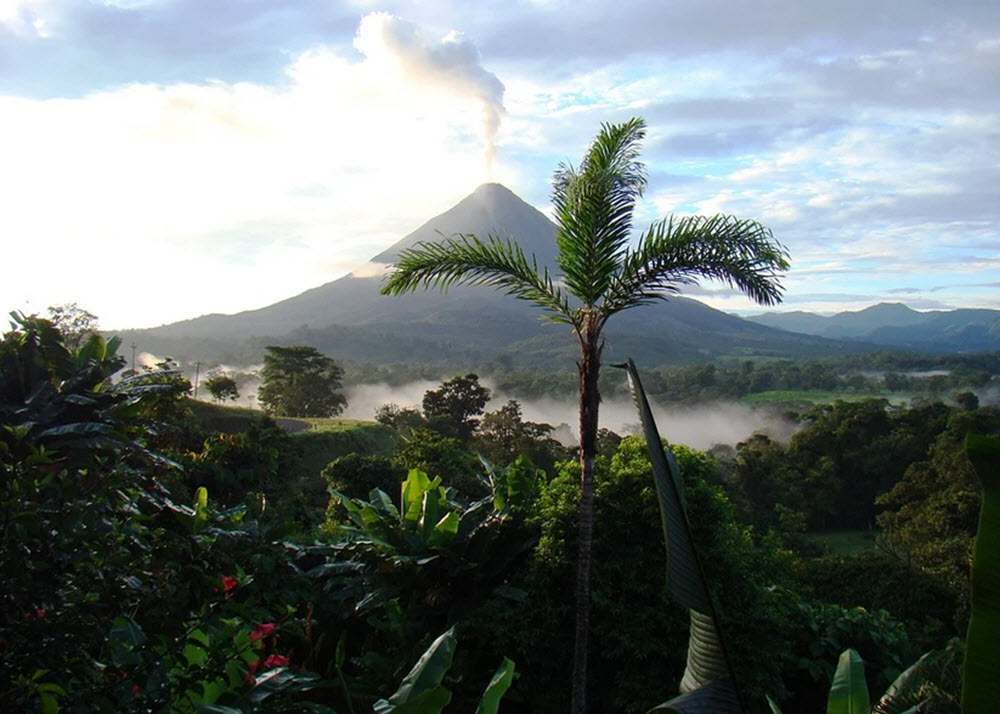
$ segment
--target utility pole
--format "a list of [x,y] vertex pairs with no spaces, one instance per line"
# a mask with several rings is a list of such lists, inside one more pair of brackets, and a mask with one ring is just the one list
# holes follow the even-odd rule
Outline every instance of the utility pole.
[[135,366],[136,344],[133,342],[131,345],[132,354],[131,371],[134,376],[135,373]]
[[198,399],[198,391],[200,371],[200,361],[196,361],[196,376],[194,390],[194,399]]

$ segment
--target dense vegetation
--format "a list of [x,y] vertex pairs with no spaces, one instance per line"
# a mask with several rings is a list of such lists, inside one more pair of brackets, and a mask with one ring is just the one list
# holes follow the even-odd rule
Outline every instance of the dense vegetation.
[[[20,316],[0,344],[0,573],[0,708],[9,711],[311,711],[364,712],[396,690],[412,664],[448,629],[458,642],[442,686],[451,691],[450,711],[473,711],[505,656],[516,662],[516,675],[501,705],[504,712],[563,712],[569,695],[570,649],[579,469],[572,452],[549,438],[549,425],[524,422],[516,401],[483,415],[479,380],[469,373],[430,391],[422,411],[388,407],[379,414],[384,424],[287,433],[259,415],[189,401],[187,381],[173,370],[156,370],[118,379],[117,344],[92,335],[72,349],[50,322]],[[931,401],[903,407],[870,400],[826,404],[802,410],[800,431],[785,445],[760,436],[711,455],[677,446],[690,517],[731,638],[733,659],[754,711],[766,711],[765,693],[789,711],[822,711],[838,655],[850,646],[866,661],[870,690],[878,692],[919,655],[963,635],[968,614],[968,566],[980,489],[961,445],[967,432],[1000,433],[1000,410],[967,403],[964,408]],[[640,712],[676,694],[687,645],[687,615],[664,588],[662,535],[644,442],[602,432],[596,456],[592,706],[598,711]],[[962,645],[954,641],[925,685],[935,711],[955,711]],[[854,552],[825,551],[813,533],[833,526],[870,534],[869,546]]]

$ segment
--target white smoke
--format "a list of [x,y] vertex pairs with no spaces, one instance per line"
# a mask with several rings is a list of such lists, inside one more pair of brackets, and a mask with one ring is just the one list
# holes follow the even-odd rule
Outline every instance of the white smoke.
[[483,120],[482,126],[487,174],[491,176],[496,150],[496,138],[505,110],[503,104],[505,88],[497,76],[482,67],[478,51],[474,44],[453,31],[438,40],[427,37],[419,26],[386,12],[376,12],[363,17],[354,41],[355,48],[373,62],[395,66],[413,81],[439,87],[457,96],[470,97],[481,103]]

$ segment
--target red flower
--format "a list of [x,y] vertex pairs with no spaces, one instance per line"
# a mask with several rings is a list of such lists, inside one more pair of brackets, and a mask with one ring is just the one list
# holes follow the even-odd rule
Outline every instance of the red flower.
[[289,660],[287,656],[272,654],[267,657],[264,663],[264,668],[270,668],[286,666],[289,664]]
[[[225,600],[229,598],[232,590],[239,584],[237,579],[229,576],[221,576],[222,588]],[[214,591],[219,592],[218,587]]]
[[274,631],[276,627],[274,623],[264,623],[262,624],[257,624],[254,630],[250,633],[249,638],[250,642],[254,642],[270,635]]

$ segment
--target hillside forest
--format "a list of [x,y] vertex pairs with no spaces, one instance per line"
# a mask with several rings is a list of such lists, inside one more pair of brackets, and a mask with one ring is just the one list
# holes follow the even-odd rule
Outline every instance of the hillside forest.
[[[126,370],[119,342],[33,316],[17,316],[0,343],[0,573],[0,703],[5,711],[158,712],[563,712],[569,696],[580,466],[574,449],[553,438],[553,425],[526,420],[516,399],[488,410],[489,388],[472,372],[445,377],[416,407],[385,403],[370,422],[294,416],[274,406],[271,414],[192,399],[194,385],[168,361],[149,370]],[[667,402],[766,394],[797,428],[786,441],[760,433],[703,452],[673,443],[689,520],[747,711],[822,712],[829,701],[839,656],[849,649],[862,659],[872,702],[924,654],[917,684],[893,702],[899,712],[920,701],[924,712],[958,712],[970,605],[970,565],[982,489],[964,448],[968,433],[1000,434],[1000,410],[966,388],[989,389],[997,355],[954,358],[946,375],[910,376],[920,358],[883,354],[856,380],[839,363],[739,362],[644,371],[648,393]],[[665,539],[644,436],[600,430],[595,469],[590,705],[594,711],[645,712],[677,695],[687,656],[689,616],[665,586]],[[559,390],[560,378],[498,370],[490,378],[509,392]],[[414,376],[402,370],[334,364],[334,392],[352,373],[405,381]],[[865,394],[894,380],[908,401]],[[602,376],[610,391],[624,388],[623,373],[609,368]]]

